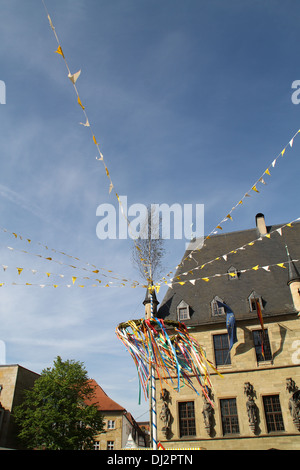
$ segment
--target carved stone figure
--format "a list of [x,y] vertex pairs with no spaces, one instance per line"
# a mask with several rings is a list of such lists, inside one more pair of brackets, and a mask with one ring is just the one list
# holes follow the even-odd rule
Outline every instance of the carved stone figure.
[[286,378],[286,388],[288,392],[292,394],[289,400],[289,405],[288,403],[289,410],[293,420],[293,422],[298,431],[300,431],[300,391],[292,378],[288,378],[287,380]]
[[204,400],[203,410],[202,412],[204,420],[205,429],[209,435],[212,433],[214,421],[214,411],[212,403],[212,394],[211,389],[207,387],[206,389],[207,395],[204,394],[206,393],[202,393]]
[[257,428],[258,418],[258,409],[256,404],[254,400],[255,392],[253,386],[253,385],[248,382],[247,381],[244,385],[244,393],[247,395],[248,399],[246,403],[246,408],[249,422],[249,426],[254,434]]
[[171,414],[168,405],[169,399],[170,401],[170,396],[169,392],[165,389],[163,389],[160,395],[160,399],[163,401],[163,405],[159,416],[163,424],[162,428],[162,432],[163,432],[166,438],[168,438],[170,432],[171,418]]

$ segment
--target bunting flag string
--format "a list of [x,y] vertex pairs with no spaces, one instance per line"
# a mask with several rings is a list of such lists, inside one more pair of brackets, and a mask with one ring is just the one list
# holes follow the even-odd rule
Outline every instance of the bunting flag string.
[[[19,276],[25,272],[29,272],[34,275],[45,275],[49,278],[54,276],[59,277],[62,279],[69,277],[72,279],[73,286],[77,280],[85,280],[96,281],[99,283],[96,285],[107,283],[110,287],[112,285],[121,287],[126,286],[129,282],[131,287],[136,287],[140,285],[137,281],[131,281],[127,279],[112,278],[116,281],[109,281],[106,279],[93,278],[88,276],[71,276],[67,274],[57,273],[46,271],[41,271],[36,269],[26,268],[21,267],[11,268],[7,265],[2,265],[3,271],[6,272],[9,270],[17,271]],[[103,275],[107,278],[108,276]],[[32,285],[31,283],[28,285]],[[145,287],[147,286],[142,286]]]
[[[263,173],[251,187],[243,196],[232,208],[228,213],[204,239],[204,244],[206,240],[210,239],[212,235],[219,233],[219,231],[223,229],[222,225],[229,220],[233,220],[232,215],[237,208],[242,205],[245,199],[251,197],[252,192],[259,193],[261,192],[257,189],[260,184],[266,185],[265,179],[265,175],[271,176],[271,167],[274,168],[279,158],[283,157],[288,147],[292,148],[293,146],[294,140],[300,131],[300,128],[292,137],[289,141],[273,161],[269,165]],[[196,248],[189,253],[181,262],[178,266],[182,266],[184,262],[192,257],[192,253],[196,252],[201,250],[201,248]],[[165,276],[167,276],[172,272],[170,272]]]
[[[209,401],[206,386],[212,387],[209,374],[209,368],[211,368],[221,376],[221,375],[213,365],[207,358],[202,348],[194,338],[189,334],[185,325],[179,322],[164,320],[153,317],[149,319],[131,320],[127,322],[119,324],[115,331],[117,336],[127,349],[133,359],[137,369],[138,377],[146,400],[148,397],[148,389],[151,373],[151,367],[155,369],[156,377],[158,377],[162,391],[164,382],[170,387],[179,392],[182,387],[186,385],[199,395],[199,393],[192,379],[194,378]],[[166,329],[169,328],[175,333],[170,337]]]
[[[98,155],[96,158],[97,161],[101,161],[104,167],[106,175],[109,181],[108,192],[110,195],[115,187],[115,186],[112,180],[111,175],[105,162],[104,157],[100,149],[99,143],[94,133],[87,114],[86,109],[81,100],[78,90],[76,86],[76,82],[79,77],[81,73],[81,70],[73,74],[71,72],[67,61],[65,55],[62,50],[61,44],[52,21],[47,8],[44,0],[42,0],[47,16],[49,23],[54,35],[57,42],[58,47],[55,52],[61,55],[65,63],[68,73],[68,77],[71,81],[73,85],[75,93],[77,97],[77,101],[83,112],[84,113],[85,121],[84,123],[80,122],[80,124],[84,126],[89,128],[91,133],[92,139],[97,149]],[[121,200],[117,192],[114,191],[116,197],[122,214],[128,226],[129,231],[131,231],[131,225],[129,220],[126,214]],[[132,238],[137,248],[137,245],[133,236]]]
[[[236,273],[227,272],[225,273],[221,273],[215,274],[205,277],[200,277],[183,281],[176,278],[173,278],[168,281],[164,281],[167,286],[172,288],[174,284],[184,285],[190,282],[194,285],[198,281],[202,280],[203,281],[208,282],[212,279],[218,277],[229,276],[233,277],[236,276]],[[261,269],[269,273],[271,268],[276,266],[282,269],[287,269],[285,265],[293,262],[297,262],[300,260],[296,259],[295,260],[282,262],[263,266],[256,265],[252,267],[244,269],[238,269],[238,273],[242,274],[253,271],[257,271]]]
[[[229,255],[235,254],[239,251],[244,250],[249,246],[253,246],[256,243],[261,241],[265,238],[270,239],[272,235],[276,234],[276,233],[282,236],[282,230],[287,227],[292,228],[293,226],[292,224],[300,221],[300,217],[296,219],[277,228],[263,236],[261,236],[247,243],[221,255],[215,258],[200,265],[197,264],[197,266],[189,268],[189,270],[180,274],[180,275],[175,278],[181,279],[181,276],[185,276],[192,273],[196,270],[202,270],[206,266],[215,262],[216,261],[223,259],[226,261]],[[164,276],[163,280],[166,284],[166,279]],[[176,269],[180,267],[179,264]],[[198,262],[193,258],[196,263]]]
[[[94,264],[87,262],[83,261],[78,257],[73,256],[62,251],[57,250],[46,245],[40,242],[33,242],[31,238],[27,238],[15,232],[12,232],[4,228],[0,227],[0,230],[13,236],[13,238],[21,241],[25,241],[30,244],[34,243],[48,251],[52,251],[52,252],[77,261],[78,262],[82,262],[84,265],[95,269],[88,269],[64,263],[60,261],[55,260],[51,257],[29,252],[25,250],[21,250],[8,246],[6,247],[11,251],[16,251],[22,253],[28,254],[45,260],[52,261],[58,264],[70,267],[74,269],[80,269],[86,271],[92,272],[96,274],[101,271],[103,272],[102,276],[109,277],[116,279],[122,278],[123,280],[128,281],[138,284],[140,283],[136,280],[128,279],[124,279],[124,276],[119,273],[115,272],[114,270],[101,267],[98,267]],[[114,277],[113,275],[118,276]]]
[[[96,268],[92,270],[87,268],[73,265],[64,263],[61,261],[56,260],[51,257],[46,257],[39,254],[29,252],[25,250],[22,250],[8,246],[7,249],[20,253],[29,255],[34,256],[47,261],[56,263],[62,266],[65,266],[74,269],[82,270],[91,273],[99,275],[101,277],[110,278],[124,282],[130,282],[139,285],[139,282],[134,280],[122,277],[113,271],[102,268],[98,268],[94,265],[90,265]],[[117,274],[114,277],[113,274]]]
[[[111,281],[106,284],[81,284],[73,282],[72,278],[72,283],[66,284],[56,284],[44,283],[16,282],[0,282],[0,287],[17,286],[30,286],[43,288],[47,287],[58,288],[65,288],[63,287],[70,288],[72,287],[87,288],[91,287],[96,288],[118,288],[125,287],[125,283],[124,285],[114,285]],[[131,285],[132,288],[136,287],[135,285]]]

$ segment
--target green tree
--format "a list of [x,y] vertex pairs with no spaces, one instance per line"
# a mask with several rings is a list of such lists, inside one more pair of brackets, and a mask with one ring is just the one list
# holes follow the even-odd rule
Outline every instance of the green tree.
[[44,369],[39,378],[35,381],[33,389],[25,391],[25,397],[23,403],[17,407],[14,412],[15,419],[20,429],[19,437],[26,449],[72,450],[93,449],[93,437],[103,431],[103,418],[96,406],[91,401],[94,395],[94,390],[88,378],[87,373],[82,363],[71,360],[63,361],[58,355],[52,368]]

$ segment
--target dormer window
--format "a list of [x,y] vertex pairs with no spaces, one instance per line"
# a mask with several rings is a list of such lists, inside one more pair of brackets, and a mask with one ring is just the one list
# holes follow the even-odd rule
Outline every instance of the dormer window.
[[263,309],[262,298],[254,291],[253,291],[248,298],[249,306],[251,312],[257,312],[257,308],[256,301],[258,301],[261,308],[262,309]]
[[218,316],[225,315],[225,311],[224,307],[220,307],[217,302],[218,301],[224,303],[224,301],[220,298],[217,296],[215,296],[211,303],[211,306],[212,316]]
[[229,280],[234,280],[238,279],[238,274],[237,269],[233,266],[232,266],[228,269],[227,273],[228,271],[228,276]]
[[177,307],[177,313],[178,321],[184,321],[190,319],[190,314],[189,305],[183,300],[182,300]]

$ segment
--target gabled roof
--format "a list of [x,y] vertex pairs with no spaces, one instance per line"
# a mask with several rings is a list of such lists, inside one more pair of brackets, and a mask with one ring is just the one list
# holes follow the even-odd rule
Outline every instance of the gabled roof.
[[[292,259],[300,260],[300,222],[284,228],[280,236],[280,229],[284,224],[267,227],[267,233],[273,232],[270,238],[265,237],[242,250],[236,249],[258,239],[260,235],[257,228],[211,236],[200,250],[193,252],[193,259],[188,258],[189,251],[185,252],[182,263],[174,276],[173,287],[168,289],[158,311],[158,317],[177,321],[177,307],[183,299],[190,307],[190,319],[184,322],[187,326],[223,322],[225,320],[212,315],[211,303],[215,296],[220,297],[233,311],[237,319],[244,319],[252,317],[254,312],[250,312],[248,297],[254,290],[262,298],[263,306],[263,317],[295,312],[290,290],[287,284],[289,279],[289,271],[287,263],[284,269],[276,266],[272,267],[267,271],[263,269],[251,270],[251,268],[257,265],[261,267],[289,261],[288,260],[285,244],[287,245]],[[227,275],[211,278],[216,274],[226,274],[232,265],[239,271],[250,267],[250,271],[238,274],[238,279],[232,281]],[[188,273],[181,277],[181,281],[193,280],[193,283],[187,281],[183,286],[176,282],[176,277],[183,273]],[[211,277],[208,283],[199,278]],[[217,261],[209,262],[219,257]],[[206,263],[203,269],[199,268]]]
[[92,387],[94,387],[94,397],[91,399],[86,401],[88,405],[93,404],[97,405],[97,408],[101,411],[118,411],[122,412],[126,411],[125,408],[120,405],[111,399],[98,384],[93,378],[89,382]]

